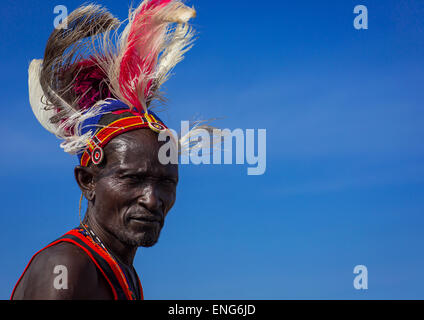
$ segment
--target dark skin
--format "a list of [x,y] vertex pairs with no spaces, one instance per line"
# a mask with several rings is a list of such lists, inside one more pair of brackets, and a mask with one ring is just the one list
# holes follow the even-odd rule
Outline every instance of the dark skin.
[[[160,146],[165,142],[158,142],[157,134],[149,129],[138,129],[120,135],[111,140],[104,149],[105,158],[99,166],[75,167],[75,176],[80,189],[88,200],[88,206],[84,221],[95,233],[114,257],[127,266],[132,266],[137,249],[141,246],[146,247],[153,246],[158,240],[165,218],[175,201],[178,178],[178,165],[162,165],[157,157]],[[87,255],[78,247],[69,243],[60,243],[46,249],[36,256],[28,268],[15,291],[13,300],[30,299],[74,299],[78,300],[95,299],[113,299],[112,291],[104,277]],[[68,274],[68,289],[55,289],[53,283],[58,274],[53,273],[54,268],[59,265],[67,266]]]

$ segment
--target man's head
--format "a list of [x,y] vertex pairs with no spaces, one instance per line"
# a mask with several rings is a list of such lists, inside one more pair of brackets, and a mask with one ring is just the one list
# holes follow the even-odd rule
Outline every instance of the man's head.
[[[37,119],[44,128],[62,140],[61,146],[66,153],[79,156],[80,166],[75,171],[78,184],[89,201],[88,214],[101,225],[127,242],[148,246],[157,241],[164,217],[174,203],[177,172],[176,166],[162,166],[157,159],[158,142],[155,134],[144,128],[149,128],[155,132],[164,132],[167,128],[150,109],[153,102],[163,100],[160,88],[170,77],[170,73],[191,47],[194,34],[187,21],[196,16],[195,9],[184,5],[181,0],[143,0],[139,6],[130,10],[126,26],[122,28],[123,24],[104,8],[96,5],[82,5],[66,17],[67,28],[55,28],[47,42],[43,59],[34,59],[31,63],[28,72],[29,95],[32,110]],[[131,174],[122,174],[125,168],[131,168]],[[145,220],[160,219],[159,223]]]
[[92,164],[88,167],[76,166],[75,171],[75,177],[82,191],[89,202],[88,218],[94,221],[106,231],[114,235],[122,242],[128,245],[150,247],[157,242],[167,214],[174,204],[176,196],[176,188],[178,181],[178,165],[162,165],[158,158],[158,152],[162,143],[158,141],[158,134],[147,128],[127,132],[112,139],[104,148],[105,157],[101,164],[97,166]]

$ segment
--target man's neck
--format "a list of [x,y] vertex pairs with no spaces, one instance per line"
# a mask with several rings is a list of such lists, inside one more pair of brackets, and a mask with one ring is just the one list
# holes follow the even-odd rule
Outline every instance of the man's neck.
[[132,266],[137,249],[137,247],[131,246],[120,241],[117,237],[100,226],[91,216],[87,210],[85,222],[89,228],[91,228],[96,235],[102,242],[109,252],[111,254],[121,262],[128,266]]

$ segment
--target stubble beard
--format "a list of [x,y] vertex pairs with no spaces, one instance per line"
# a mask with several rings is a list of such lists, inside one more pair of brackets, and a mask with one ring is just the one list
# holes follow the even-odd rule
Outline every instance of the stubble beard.
[[158,231],[154,230],[146,230],[135,235],[125,230],[120,229],[116,230],[115,234],[118,240],[127,245],[135,247],[146,247],[146,248],[154,246],[158,241],[162,227]]

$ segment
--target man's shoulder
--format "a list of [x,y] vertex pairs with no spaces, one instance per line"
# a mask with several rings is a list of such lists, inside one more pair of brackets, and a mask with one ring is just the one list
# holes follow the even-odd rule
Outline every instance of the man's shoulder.
[[72,270],[72,272],[80,277],[87,275],[91,276],[90,279],[97,274],[96,267],[87,254],[79,247],[69,242],[61,242],[44,249],[38,254],[34,258],[29,268],[36,271],[51,271],[51,273],[57,274],[59,269],[64,270]]
[[105,290],[104,280],[99,273],[95,265],[88,255],[80,248],[72,243],[64,242],[60,242],[52,246],[46,248],[37,254],[31,262],[16,290],[14,298],[31,299],[89,299],[96,298],[97,295]]

